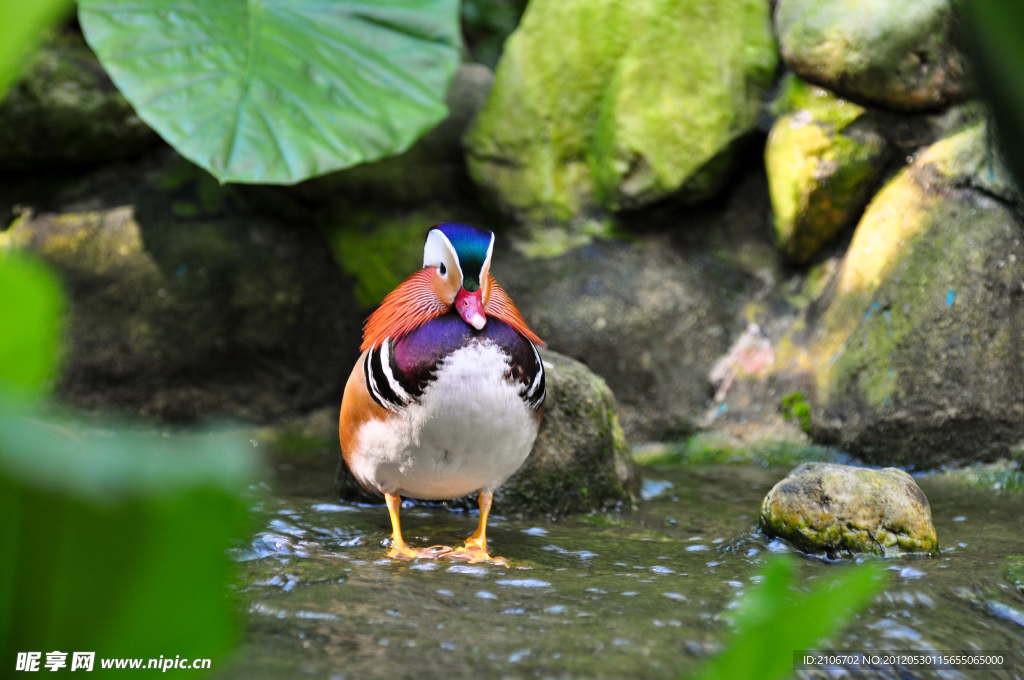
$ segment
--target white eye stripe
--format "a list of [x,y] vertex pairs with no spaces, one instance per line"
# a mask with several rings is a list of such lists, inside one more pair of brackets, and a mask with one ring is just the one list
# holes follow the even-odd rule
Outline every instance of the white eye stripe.
[[458,272],[460,286],[463,279],[463,274],[457,254],[449,239],[439,229],[434,229],[429,232],[424,248],[423,267],[432,266],[440,268],[441,265],[445,265],[448,271],[446,277],[451,275],[454,270]]
[[484,276],[489,271],[495,239],[494,233],[492,232],[485,259],[480,271],[480,282],[482,286]]

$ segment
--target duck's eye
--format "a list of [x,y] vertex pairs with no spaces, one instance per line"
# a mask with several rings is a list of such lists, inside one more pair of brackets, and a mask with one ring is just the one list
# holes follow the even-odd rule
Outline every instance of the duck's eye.
[[447,272],[446,266],[442,263],[439,268],[439,272],[442,276],[446,275],[446,270]]

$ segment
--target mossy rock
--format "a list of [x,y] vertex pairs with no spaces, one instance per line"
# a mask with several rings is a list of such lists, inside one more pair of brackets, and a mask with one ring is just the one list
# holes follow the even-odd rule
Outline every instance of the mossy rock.
[[[543,422],[533,448],[525,464],[495,494],[494,503],[495,513],[502,514],[562,516],[577,513],[627,506],[635,501],[639,486],[639,476],[617,418],[615,399],[605,382],[581,363],[547,350],[540,350],[545,363],[547,395]],[[359,485],[342,460],[338,468],[336,488],[343,499],[367,501],[375,498]],[[474,496],[452,500],[452,506],[477,507]]]
[[774,105],[779,115],[772,127],[765,150],[765,159],[771,194],[776,237],[780,249],[794,262],[805,263],[860,214],[884,168],[891,146],[876,125],[869,121],[864,108],[838,97],[830,91],[810,85],[789,73],[784,80]]
[[493,194],[500,206],[521,221],[536,224],[591,224],[603,211],[640,207],[674,194],[693,201],[708,197],[722,185],[736,149],[746,134],[755,128],[761,101],[772,81],[777,61],[766,0],[725,0],[713,4],[694,0],[534,0],[506,45],[489,98],[467,138],[469,169],[474,180]]
[[938,553],[938,544],[928,500],[909,474],[893,468],[874,470],[830,463],[811,462],[800,465],[770,491],[763,501],[759,519],[762,528],[769,537],[782,537],[806,552],[827,554],[832,557],[869,553],[885,556],[894,556],[909,553]]
[[812,426],[816,439],[839,446],[865,461],[927,468],[947,464],[962,464],[1007,457],[1024,435],[1024,378],[1020,350],[1024,308],[1021,301],[1024,267],[1022,224],[1012,206],[995,196],[1011,194],[1012,188],[989,149],[984,125],[976,125],[932,145],[898,174],[873,199],[857,227],[839,273],[824,296],[783,342],[776,356],[776,370],[809,371],[814,375]]
[[318,231],[251,215],[233,201],[233,194],[200,169],[174,156],[169,162],[148,160],[138,166],[85,178],[68,200],[73,207],[84,193],[96,208],[79,212],[56,197],[54,212],[25,212],[0,238],[4,247],[32,250],[54,266],[63,277],[71,294],[65,361],[59,383],[60,396],[88,408],[120,410],[160,420],[186,422],[223,416],[258,422],[294,415],[341,397],[346,375],[357,356],[363,311],[352,297],[352,284],[334,262],[326,239]]
[[159,138],[135,113],[128,101],[119,93],[98,61],[79,35],[62,35],[46,43],[29,62],[22,77],[0,104],[0,171],[17,171],[41,169],[64,169],[68,166],[95,165],[136,155],[158,142]]
[[843,96],[903,111],[932,109],[966,98],[971,92],[965,58],[956,43],[953,3],[948,0],[916,0],[910,3],[899,0],[779,0],[775,9],[775,23],[782,56],[788,66],[803,78],[833,90]]

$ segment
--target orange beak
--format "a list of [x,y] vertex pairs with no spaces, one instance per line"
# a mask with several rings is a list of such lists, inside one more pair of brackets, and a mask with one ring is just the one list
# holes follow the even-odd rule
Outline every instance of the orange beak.
[[482,299],[482,289],[479,289],[475,292],[471,293],[462,287],[456,297],[455,304],[456,309],[462,318],[469,324],[478,330],[482,329],[486,323],[486,317],[483,310]]

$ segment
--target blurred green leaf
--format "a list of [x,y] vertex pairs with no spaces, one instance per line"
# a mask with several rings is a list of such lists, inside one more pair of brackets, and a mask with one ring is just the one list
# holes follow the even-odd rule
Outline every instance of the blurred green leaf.
[[790,558],[779,557],[768,565],[762,582],[742,603],[735,621],[737,629],[724,652],[710,661],[694,677],[701,680],[775,680],[793,675],[793,651],[812,647],[817,641],[838,631],[856,610],[866,606],[885,586],[884,574],[873,564],[850,567],[843,570],[838,576],[806,594],[792,590],[796,566]]
[[[94,670],[102,675],[100,657],[157,658],[161,656],[215,659],[229,650],[237,635],[237,604],[225,596],[234,571],[226,552],[232,538],[242,538],[247,530],[247,508],[239,492],[253,476],[254,462],[245,444],[231,437],[207,434],[164,437],[159,433],[129,430],[65,420],[43,419],[40,414],[0,402],[0,526],[4,526],[4,548],[0,553],[0,662],[8,665],[19,651],[94,651],[98,655]],[[197,678],[197,671],[176,671]]]
[[47,389],[58,365],[60,332],[64,306],[64,294],[55,276],[41,263],[22,254],[6,254],[0,251],[0,389],[28,396],[39,395]]
[[25,59],[39,43],[43,32],[67,13],[71,6],[70,0],[3,0],[0,4],[0,100],[2,100],[10,87],[17,79]]
[[965,32],[970,48],[969,52],[973,65],[973,75],[981,86],[984,96],[989,102],[995,119],[1000,141],[1005,150],[1005,159],[1019,187],[1024,185],[1024,39],[1024,5],[1018,0],[963,0],[956,4],[964,19]]
[[179,152],[225,182],[291,184],[313,176],[401,152],[448,113],[443,99],[459,60],[459,0],[380,0],[369,4],[355,0],[151,0],[79,0],[79,17],[85,36],[120,90],[135,107],[139,115]]

